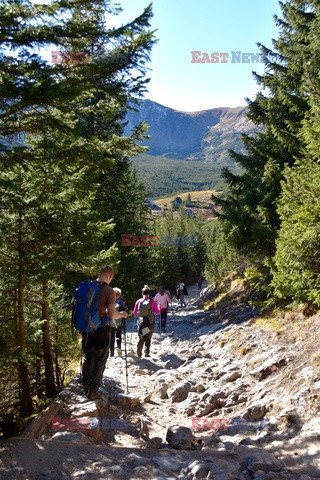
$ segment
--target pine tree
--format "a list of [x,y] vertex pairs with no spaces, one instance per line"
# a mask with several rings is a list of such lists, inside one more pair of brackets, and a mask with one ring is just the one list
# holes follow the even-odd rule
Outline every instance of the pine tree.
[[275,241],[280,222],[276,207],[281,189],[280,185],[285,167],[292,167],[303,150],[304,142],[298,132],[308,109],[308,104],[303,85],[304,72],[310,55],[308,35],[314,15],[309,2],[298,0],[291,0],[281,3],[283,18],[276,18],[280,31],[279,38],[273,41],[274,52],[259,44],[265,63],[265,72],[262,76],[254,75],[261,88],[269,90],[269,95],[264,95],[262,91],[258,93],[254,101],[249,101],[248,117],[258,127],[263,127],[263,131],[258,132],[252,137],[242,136],[247,151],[246,155],[231,152],[231,156],[244,170],[243,175],[238,176],[225,169],[223,174],[231,193],[225,201],[216,199],[223,207],[222,219],[225,225],[225,230],[239,250],[244,249],[250,258],[257,258],[274,255]]
[[319,289],[320,283],[320,266],[319,262],[320,234],[319,230],[320,210],[319,196],[320,192],[319,133],[320,103],[319,99],[320,83],[318,74],[320,63],[319,45],[320,39],[320,2],[312,2],[315,14],[308,37],[311,55],[304,72],[304,90],[309,106],[309,111],[303,123],[301,135],[306,145],[302,156],[291,170],[287,169],[285,175],[285,180],[282,184],[282,193],[278,208],[281,221],[281,226],[278,239],[276,244],[277,248],[272,270],[273,276],[272,285],[276,296],[286,303],[308,303],[319,307],[320,303]]

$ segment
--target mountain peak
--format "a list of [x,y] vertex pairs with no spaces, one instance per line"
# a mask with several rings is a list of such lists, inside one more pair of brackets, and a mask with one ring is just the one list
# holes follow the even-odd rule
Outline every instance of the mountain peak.
[[[216,155],[212,149],[213,145],[220,147],[225,144],[225,148],[222,154],[225,159],[227,149],[233,147],[234,141],[243,132],[247,133],[253,130],[254,126],[246,117],[246,107],[222,107],[192,112],[185,112],[167,107],[147,99],[142,102],[137,111],[130,111],[127,116],[128,124],[124,132],[127,136],[135,126],[145,120],[150,126],[148,133],[152,138],[143,142],[149,149],[150,155],[164,155],[168,157],[211,162],[216,160]],[[225,135],[229,136],[229,141],[225,142]]]

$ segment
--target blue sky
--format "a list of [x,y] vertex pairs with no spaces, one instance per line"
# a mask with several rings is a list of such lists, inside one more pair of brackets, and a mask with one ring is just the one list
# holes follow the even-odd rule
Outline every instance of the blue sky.
[[[151,54],[149,91],[146,97],[169,107],[185,111],[193,111],[219,107],[233,107],[245,105],[245,97],[253,98],[258,90],[258,86],[252,76],[252,70],[262,74],[264,67],[262,63],[231,63],[231,51],[239,51],[246,53],[258,53],[257,41],[269,47],[273,46],[270,39],[278,37],[279,31],[275,24],[273,14],[280,14],[280,8],[277,0],[153,0],[153,15],[152,28],[157,30],[158,43],[154,46]],[[118,17],[110,17],[113,27],[137,17],[151,1],[145,0],[120,0],[123,11]],[[208,53],[210,58],[211,52],[230,53],[228,63],[192,63],[191,51],[199,51]]]

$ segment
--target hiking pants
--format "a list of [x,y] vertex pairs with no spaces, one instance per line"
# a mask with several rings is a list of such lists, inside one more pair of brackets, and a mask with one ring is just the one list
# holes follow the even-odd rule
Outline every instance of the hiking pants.
[[110,327],[110,356],[113,357],[114,355],[115,338],[117,341],[117,348],[120,349],[121,349],[121,341],[122,329],[122,325],[118,326],[120,327]]
[[161,324],[161,329],[160,331],[164,333],[166,332],[166,328],[167,314],[167,309],[161,309],[161,320],[160,318]]
[[180,306],[183,307],[187,306],[186,305],[184,299],[184,295],[181,293],[180,292],[179,298],[180,302]]
[[110,326],[105,325],[92,332],[82,332],[82,346],[84,357],[82,373],[82,382],[85,389],[89,388],[97,391],[101,384],[106,361],[109,353],[110,335]]
[[139,341],[137,347],[137,351],[138,357],[142,355],[143,346],[145,343],[145,354],[149,354],[150,353],[151,339],[154,332],[155,327],[155,323],[154,322],[149,325],[150,332],[147,335],[143,336],[139,333],[139,328],[138,331]]

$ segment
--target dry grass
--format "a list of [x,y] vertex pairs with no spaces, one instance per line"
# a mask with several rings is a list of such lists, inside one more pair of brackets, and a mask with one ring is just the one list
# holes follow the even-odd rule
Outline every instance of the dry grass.
[[241,356],[243,356],[247,354],[250,350],[251,349],[245,346],[243,346],[239,348],[238,351]]
[[279,313],[275,312],[272,313],[272,314],[268,316],[260,317],[253,319],[250,323],[255,326],[262,329],[270,331],[273,331],[277,336],[281,334],[286,327],[287,325],[287,320],[280,315]]
[[205,190],[203,191],[198,191],[184,192],[180,194],[176,194],[171,196],[158,199],[155,199],[155,202],[159,205],[164,205],[168,203],[173,202],[176,197],[179,196],[183,201],[187,200],[188,195],[190,194],[192,200],[198,200],[209,196],[210,199],[211,195],[212,194],[217,195],[220,193],[214,190]]

